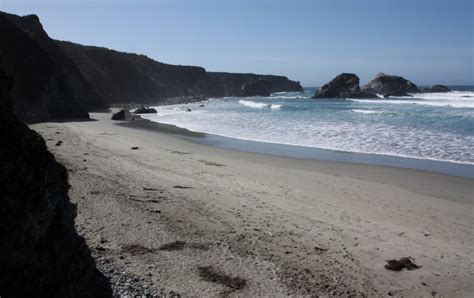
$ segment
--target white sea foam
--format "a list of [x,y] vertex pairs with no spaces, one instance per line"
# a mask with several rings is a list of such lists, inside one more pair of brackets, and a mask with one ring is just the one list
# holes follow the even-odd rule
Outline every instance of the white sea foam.
[[243,105],[248,107],[261,109],[263,108],[267,108],[271,105],[264,103],[257,102],[246,100],[239,100],[239,103]]
[[349,99],[349,100],[361,103],[370,103],[393,104],[410,104],[432,106],[444,107],[463,108],[474,108],[474,92],[470,91],[451,91],[453,92],[441,93],[418,93],[410,94],[413,96],[397,97],[391,97],[387,99]]
[[372,110],[356,109],[352,109],[352,112],[364,114],[380,114],[384,113],[384,111]]
[[[448,161],[459,163],[474,164],[474,141],[473,124],[474,110],[468,107],[453,109],[430,105],[429,101],[452,102],[461,98],[468,101],[474,99],[460,96],[474,95],[474,91],[455,95],[448,93],[451,97],[443,97],[438,94],[422,94],[425,98],[392,99],[320,102],[309,99],[295,99],[279,100],[269,104],[275,99],[269,98],[255,101],[232,98],[216,100],[202,108],[193,108],[193,104],[157,107],[158,115],[142,115],[151,120],[176,125],[191,130],[246,140],[365,153],[390,155],[424,159]],[[421,104],[414,106],[411,102],[428,101],[428,105]],[[279,112],[271,113],[267,111],[282,109],[287,108],[285,113]],[[253,113],[248,113],[248,107],[255,109]],[[398,115],[401,117],[384,117],[388,115]],[[186,112],[187,107],[192,108],[192,112]]]

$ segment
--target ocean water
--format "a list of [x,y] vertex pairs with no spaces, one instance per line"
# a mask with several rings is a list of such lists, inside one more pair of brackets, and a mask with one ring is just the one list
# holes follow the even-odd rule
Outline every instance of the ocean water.
[[[388,99],[370,100],[347,99],[343,100],[317,100],[309,98],[314,94],[315,88],[307,88],[304,93],[289,92],[275,93],[268,97],[228,98],[214,99],[201,103],[166,106],[157,106],[158,114],[143,116],[150,120],[174,125],[195,131],[244,140],[342,151],[411,158],[474,165],[474,87],[465,87],[460,90],[447,93],[436,93],[416,94],[412,97],[397,97]],[[186,112],[189,107],[193,112]]]

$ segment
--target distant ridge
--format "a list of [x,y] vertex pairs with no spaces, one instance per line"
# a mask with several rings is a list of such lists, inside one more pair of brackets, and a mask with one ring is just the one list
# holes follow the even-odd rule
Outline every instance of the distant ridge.
[[[203,67],[173,65],[162,63],[149,58],[144,55],[120,52],[102,47],[86,46],[64,41],[56,41],[62,50],[74,61],[84,75],[99,94],[109,103],[122,103],[126,102],[147,103],[158,103],[173,97],[196,97],[197,101],[203,97],[244,96],[242,89],[244,84],[254,83],[259,80],[265,80],[271,82],[271,92],[290,91],[303,91],[299,82],[292,81],[283,76],[265,75],[245,73],[207,72]],[[185,100],[193,100],[189,98]]]

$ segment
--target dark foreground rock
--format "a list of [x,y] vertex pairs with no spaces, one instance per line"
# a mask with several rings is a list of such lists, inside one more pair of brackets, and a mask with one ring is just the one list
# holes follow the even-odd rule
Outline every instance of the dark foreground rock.
[[442,93],[449,92],[452,90],[447,87],[443,85],[433,85],[430,87],[423,88],[421,92],[426,93]]
[[114,120],[125,120],[126,118],[125,114],[125,110],[121,110],[117,112],[112,115],[111,119]]
[[322,86],[315,94],[312,98],[378,98],[374,93],[361,91],[359,84],[359,78],[357,75],[349,73],[342,73],[336,77],[328,83]]
[[242,85],[242,95],[245,96],[270,96],[271,92],[272,84],[270,81],[269,81],[261,79],[258,80],[253,82],[247,83]]
[[402,77],[393,75],[389,75],[382,73],[378,73],[375,78],[365,85],[363,86],[362,90],[365,92],[369,92],[382,95],[383,97],[389,96],[392,94],[399,94],[416,93],[420,91],[416,85],[412,82]]
[[157,111],[156,109],[142,106],[138,108],[132,113],[137,114],[144,114],[157,113]]
[[112,293],[108,280],[97,270],[90,251],[85,242],[76,232],[74,226],[75,208],[70,202],[68,195],[69,186],[66,169],[58,163],[48,150],[41,136],[13,117],[9,93],[12,83],[12,79],[0,70],[0,191],[0,296],[5,297],[110,297]]

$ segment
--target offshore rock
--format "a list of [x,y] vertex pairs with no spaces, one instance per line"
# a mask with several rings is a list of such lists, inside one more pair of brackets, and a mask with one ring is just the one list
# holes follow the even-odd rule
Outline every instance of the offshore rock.
[[312,98],[320,99],[321,98],[378,98],[375,94],[369,92],[365,92],[361,91],[359,84],[359,78],[357,75],[350,73],[342,73],[336,77],[328,83],[322,86],[315,94]]

